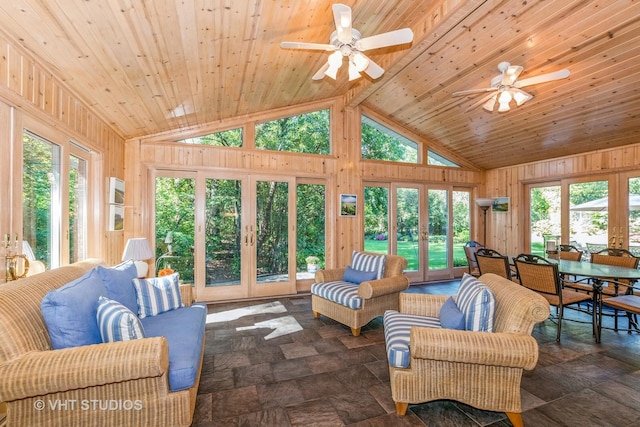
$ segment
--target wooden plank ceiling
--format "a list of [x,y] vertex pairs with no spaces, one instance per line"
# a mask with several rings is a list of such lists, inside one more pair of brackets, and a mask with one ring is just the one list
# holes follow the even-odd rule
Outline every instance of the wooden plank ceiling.
[[[469,160],[472,164],[487,169],[640,142],[640,2],[629,0],[501,0],[444,0],[418,1],[342,0],[353,9],[353,25],[364,37],[409,26],[415,33],[413,44],[368,51],[368,55],[387,71],[375,82],[367,76],[350,83],[344,66],[335,80],[312,81],[311,76],[326,62],[327,52],[280,49],[282,40],[327,43],[334,26],[330,0],[13,0],[0,2],[0,28],[34,54],[126,139],[214,122],[237,116],[343,95],[348,106],[363,105],[413,131],[445,154],[449,150]],[[488,86],[502,60],[524,67],[521,79],[567,68],[572,72],[569,78],[526,88],[535,98],[506,113],[488,112],[479,107],[466,111],[482,94],[472,97],[451,97],[452,92]]]

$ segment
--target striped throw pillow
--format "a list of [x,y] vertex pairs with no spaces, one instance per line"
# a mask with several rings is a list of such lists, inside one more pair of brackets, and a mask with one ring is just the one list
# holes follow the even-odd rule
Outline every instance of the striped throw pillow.
[[144,330],[139,318],[129,309],[116,301],[100,296],[98,302],[97,314],[96,315],[101,337],[103,342],[111,342],[138,339],[145,337]]
[[159,277],[144,279],[132,279],[136,293],[138,308],[138,314],[140,318],[157,315],[172,310],[183,307],[179,287],[178,273]]
[[386,255],[374,255],[366,254],[353,250],[352,255],[351,268],[357,270],[367,272],[376,272],[376,279],[380,279],[384,277],[383,276],[386,259]]
[[492,332],[495,312],[495,307],[496,303],[494,294],[488,287],[475,277],[465,273],[460,284],[456,301],[458,307],[465,317],[465,329],[472,331],[481,331]]

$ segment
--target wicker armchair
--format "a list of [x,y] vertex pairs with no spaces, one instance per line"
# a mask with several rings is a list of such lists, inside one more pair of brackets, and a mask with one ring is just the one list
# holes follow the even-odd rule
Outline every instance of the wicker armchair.
[[[362,298],[362,304],[360,308],[354,309],[334,301],[315,294],[312,287],[312,309],[314,317],[318,318],[323,315],[350,327],[353,336],[359,336],[362,327],[375,318],[383,315],[386,310],[398,308],[398,296],[400,292],[406,290],[409,285],[409,281],[403,273],[408,264],[406,258],[395,255],[386,255],[383,278],[376,280],[363,281],[357,288],[357,295]],[[315,279],[316,285],[326,283],[343,281],[346,268],[330,269],[320,270],[315,273]],[[371,253],[364,253],[370,255],[382,255]]]
[[[410,334],[410,363],[408,368],[397,368],[390,366],[390,379],[392,395],[398,415],[405,415],[409,403],[419,403],[443,399],[455,400],[483,410],[505,412],[514,426],[523,426],[520,386],[523,370],[532,370],[536,365],[538,358],[538,344],[531,334],[534,325],[546,319],[550,311],[549,305],[543,297],[509,280],[494,274],[484,274],[479,279],[495,294],[496,302],[493,332],[484,332],[422,327],[412,327]],[[400,298],[400,313],[438,318],[441,307],[450,296],[409,293],[401,293]]]
[[478,250],[485,247],[485,246],[480,243],[476,241],[468,241],[465,243],[464,250],[468,265],[468,270],[469,274],[477,277],[481,274],[479,270],[476,258],[476,254]]
[[504,256],[494,250],[485,248],[480,248],[476,253],[476,260],[480,274],[493,273],[511,280],[516,274],[512,270],[507,256]]

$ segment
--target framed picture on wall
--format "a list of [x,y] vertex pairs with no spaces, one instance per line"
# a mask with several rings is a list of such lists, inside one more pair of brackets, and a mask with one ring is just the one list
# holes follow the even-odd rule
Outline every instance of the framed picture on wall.
[[121,180],[114,177],[109,178],[109,204],[115,204],[124,205],[125,186],[125,182]]
[[509,211],[510,199],[509,197],[499,197],[497,198],[496,198],[492,206],[492,211],[497,212],[507,212]]
[[124,229],[124,206],[120,205],[112,204],[109,207],[109,214],[108,223],[109,221],[108,230],[111,231],[120,231]]
[[356,216],[357,206],[357,196],[352,194],[340,194],[340,216],[352,216],[350,217]]

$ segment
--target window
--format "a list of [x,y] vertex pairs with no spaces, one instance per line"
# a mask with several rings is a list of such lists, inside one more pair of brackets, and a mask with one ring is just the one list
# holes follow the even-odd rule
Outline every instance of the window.
[[60,181],[61,158],[60,147],[46,140],[26,131],[23,135],[23,239],[29,243],[37,260],[43,261],[48,268],[54,268],[60,266],[61,204]]
[[418,163],[418,144],[412,141],[396,132],[365,116],[362,116],[362,140],[361,147],[363,159],[376,160],[381,160],[412,163]]
[[258,149],[326,155],[330,154],[330,130],[329,109],[317,111],[283,118],[255,125],[256,140],[255,144]]
[[196,137],[183,139],[175,142],[178,142],[188,144],[196,144],[223,147],[243,147],[243,134],[241,128],[237,128]]
[[456,167],[460,167],[459,165],[434,152],[428,149],[427,156],[428,157],[427,164],[430,165],[437,166]]
[[[322,269],[325,265],[325,219],[326,189],[324,184],[299,183],[296,187],[297,189],[296,202],[297,217],[296,232],[296,256],[297,272],[302,272],[307,271],[307,257],[314,256],[318,258],[318,264]],[[306,278],[305,275],[297,275],[301,278]]]

